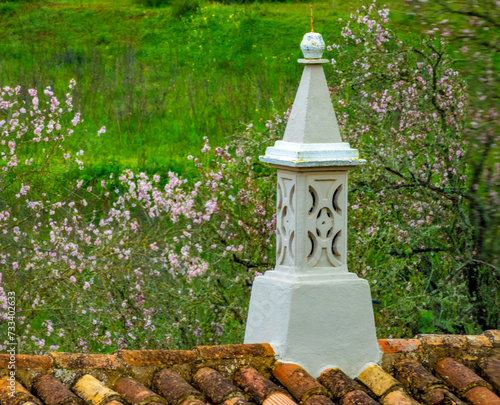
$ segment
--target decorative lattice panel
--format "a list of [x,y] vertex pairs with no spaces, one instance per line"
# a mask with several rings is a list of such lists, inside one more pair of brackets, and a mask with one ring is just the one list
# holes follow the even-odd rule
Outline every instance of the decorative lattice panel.
[[278,175],[277,196],[277,230],[276,234],[277,256],[277,267],[323,268],[344,266],[346,260],[347,182],[346,172],[318,173],[310,172],[304,173],[279,171]]

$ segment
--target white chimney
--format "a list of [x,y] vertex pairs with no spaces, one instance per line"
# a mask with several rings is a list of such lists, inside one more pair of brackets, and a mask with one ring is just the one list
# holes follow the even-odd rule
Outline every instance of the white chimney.
[[348,170],[366,162],[358,157],[358,151],[342,141],[322,65],[330,61],[321,58],[325,45],[320,34],[312,32],[305,35],[301,45],[305,58],[297,61],[305,66],[283,140],[268,148],[260,160],[278,168],[276,245],[277,256],[275,269],[256,278],[253,285],[244,343],[270,343],[280,361],[299,364],[315,377],[327,368],[338,367],[353,377],[357,376],[368,363],[377,363],[380,357],[376,335],[369,283],[347,270],[347,202]]

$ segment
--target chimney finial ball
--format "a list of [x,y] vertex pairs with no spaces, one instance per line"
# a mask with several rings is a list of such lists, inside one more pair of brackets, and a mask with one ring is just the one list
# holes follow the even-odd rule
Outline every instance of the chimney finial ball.
[[301,49],[304,55],[304,59],[320,59],[325,49],[325,44],[321,34],[314,32],[310,32],[305,34],[301,43]]

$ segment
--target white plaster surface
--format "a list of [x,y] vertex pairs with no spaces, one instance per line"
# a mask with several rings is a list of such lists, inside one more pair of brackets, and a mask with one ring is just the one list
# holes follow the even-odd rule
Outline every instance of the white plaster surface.
[[302,143],[288,142],[279,140],[275,142],[275,146],[266,148],[265,156],[260,157],[260,160],[264,162],[300,167],[315,166],[344,166],[346,165],[353,166],[365,163],[365,160],[359,158],[359,153],[357,149],[351,149],[348,142],[324,143]]
[[245,336],[245,343],[270,343],[277,354],[279,361],[301,364],[315,379],[325,368],[338,367],[352,377],[356,377],[369,362],[377,363],[380,359],[380,351],[377,343],[370,291],[367,281],[359,278],[353,273],[295,277],[287,273],[274,270],[258,277],[254,280]]
[[355,166],[366,163],[366,160],[361,159],[345,160],[303,160],[299,159],[295,160],[291,160],[284,158],[276,158],[272,157],[268,158],[267,156],[261,156],[260,159],[263,162],[272,164],[278,166],[299,167],[319,167],[350,166]]
[[320,64],[305,64],[301,80],[287,125],[284,136],[283,141],[295,143],[303,143],[308,144],[321,143],[342,142],[337,120],[335,115],[322,65]]
[[326,59],[298,59],[297,62],[303,64],[319,64],[330,63],[330,60]]

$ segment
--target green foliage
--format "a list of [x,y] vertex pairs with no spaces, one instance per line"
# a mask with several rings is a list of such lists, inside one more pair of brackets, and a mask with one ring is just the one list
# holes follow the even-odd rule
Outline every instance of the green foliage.
[[22,3],[33,3],[43,1],[41,0],[0,0],[0,4],[12,5]]
[[[182,19],[173,16],[172,8],[146,9],[138,7],[49,6],[35,7],[24,6],[8,18],[0,20],[0,28],[6,33],[1,42],[0,83],[20,83],[24,88],[50,84],[56,90],[64,88],[73,76],[80,86],[74,97],[75,106],[86,118],[84,126],[88,133],[93,133],[105,122],[113,137],[82,137],[73,147],[85,150],[93,163],[114,156],[137,168],[159,158],[178,161],[198,150],[205,135],[217,143],[222,143],[226,136],[240,130],[245,123],[254,122],[258,127],[260,118],[268,119],[272,114],[272,104],[279,111],[285,111],[293,100],[295,88],[300,76],[299,67],[291,61],[299,57],[298,43],[288,38],[300,38],[308,26],[307,18],[301,27],[298,19],[304,7],[287,6],[287,13],[258,5],[242,8],[214,4],[201,7],[198,13]],[[321,27],[329,16],[330,8],[324,7],[323,16],[317,15],[317,26]],[[267,34],[272,25],[273,37]]]
[[18,8],[18,4],[13,2],[9,2],[5,3],[0,2],[0,16],[2,16],[6,17],[16,12]]
[[136,0],[137,3],[149,7],[157,7],[164,6],[168,5],[172,3],[172,0]]
[[429,34],[445,36],[454,46],[453,54],[461,71],[467,79],[467,85],[470,96],[469,109],[464,132],[467,142],[468,182],[467,187],[463,194],[468,203],[462,217],[472,230],[468,244],[468,248],[472,253],[463,265],[462,274],[468,287],[467,293],[475,310],[475,316],[483,328],[496,328],[500,322],[500,299],[498,290],[500,274],[500,211],[498,211],[500,190],[499,178],[500,174],[500,128],[498,118],[500,111],[498,96],[500,89],[500,82],[498,74],[500,63],[498,56],[498,39],[500,35],[500,9],[494,0],[485,0],[477,3],[459,0],[444,3],[436,0],[432,0],[424,5],[419,6],[418,14],[419,21]]
[[[217,2],[224,4],[242,4],[259,3],[263,2],[260,0],[214,0]],[[267,3],[283,3],[288,1],[290,0],[268,0]],[[294,3],[306,2],[306,0],[295,0]]]
[[172,12],[175,17],[183,17],[188,16],[198,11],[199,7],[200,9],[201,1],[199,0],[172,0],[171,4],[172,8]]
[[[0,5],[0,27],[5,34],[1,40],[0,83],[39,87],[48,85],[63,91],[72,76],[80,83],[73,93],[75,110],[84,113],[83,129],[65,142],[68,151],[85,150],[85,167],[81,170],[58,160],[53,163],[50,176],[41,175],[34,179],[29,198],[43,200],[47,194],[65,201],[88,198],[89,206],[78,206],[85,224],[98,223],[129,187],[117,178],[125,169],[162,177],[157,189],[162,190],[171,172],[182,174],[190,188],[199,181],[207,184],[221,160],[209,154],[202,155],[203,170],[184,159],[189,153],[198,157],[204,135],[216,144],[224,144],[232,133],[230,154],[243,147],[252,163],[240,157],[226,166],[223,187],[252,191],[265,210],[264,223],[271,224],[274,207],[274,171],[255,160],[283,131],[274,114],[290,108],[300,77],[298,42],[309,27],[304,4],[203,5],[195,12],[176,13],[173,4],[153,9],[135,6],[115,7],[113,2],[96,7],[73,0],[72,5],[35,6],[11,2]],[[396,15],[397,34],[402,43],[391,42],[386,55],[366,51],[351,44],[341,49],[334,71],[327,72],[344,138],[361,149],[369,165],[352,175],[349,268],[369,280],[373,297],[382,303],[375,308],[379,336],[408,337],[420,332],[476,333],[487,325],[499,327],[498,216],[494,216],[495,199],[494,142],[478,143],[478,153],[469,150],[468,167],[462,157],[443,166],[458,171],[445,187],[443,172],[429,173],[428,183],[417,184],[413,172],[451,149],[449,141],[491,132],[496,115],[469,118],[479,126],[454,131],[445,118],[442,129],[423,127],[423,119],[413,124],[427,134],[422,144],[407,147],[417,156],[412,161],[404,148],[385,162],[376,154],[380,146],[395,148],[402,132],[393,133],[403,112],[396,110],[381,119],[360,92],[362,81],[375,97],[396,83],[386,65],[401,56],[402,75],[395,77],[425,93],[416,78],[431,79],[417,64],[433,53],[440,55],[437,72],[460,67],[472,94],[494,104],[495,83],[489,75],[485,82],[476,79],[485,68],[495,70],[499,59],[465,57],[455,63],[448,55],[460,56],[462,44],[453,41],[449,46],[405,32],[407,23],[419,23],[416,16]],[[252,239],[247,231],[257,215],[234,204],[222,194],[217,194],[222,210],[215,221],[191,228],[203,247],[203,259],[212,265],[206,278],[186,279],[163,270],[157,275],[147,247],[153,242],[170,243],[177,229],[168,220],[151,219],[144,207],[127,207],[146,230],[139,238],[124,242],[133,234],[119,234],[112,243],[132,245],[138,254],[124,260],[108,250],[87,246],[85,253],[99,251],[95,273],[83,270],[74,286],[66,281],[68,293],[61,299],[59,279],[38,286],[26,274],[21,278],[3,276],[26,296],[25,305],[32,305],[38,291],[51,305],[37,304],[26,312],[32,335],[45,340],[44,350],[51,345],[74,351],[82,331],[94,330],[98,337],[88,343],[87,350],[107,352],[119,347],[187,347],[200,344],[241,342],[251,282],[255,275],[273,266],[273,239]],[[340,32],[350,11],[349,3],[342,3],[334,10],[327,4],[316,5],[315,27],[330,44],[343,42]],[[468,41],[469,52],[476,54],[495,37],[482,32],[478,42]],[[238,239],[226,240],[216,232],[227,216]],[[19,200],[1,195],[0,212],[7,202],[18,212],[27,213]],[[206,187],[194,201],[200,209],[215,193]],[[33,147],[23,153],[40,158],[33,167],[38,170],[42,167],[43,148]],[[418,111],[435,111],[435,106],[422,96],[415,105]],[[47,332],[48,321],[66,331],[63,338]],[[353,62],[366,57],[373,77],[365,79],[366,70]],[[143,266],[153,271],[153,276],[139,279],[135,270]],[[145,291],[145,304],[136,301],[135,281]],[[144,327],[148,310],[153,315],[156,331]],[[225,246],[235,247],[240,240],[244,250],[224,255]],[[452,83],[455,96],[464,90],[459,79]],[[413,230],[407,219],[423,220],[425,224]],[[409,241],[398,239],[398,229],[412,234]],[[106,125],[108,133],[95,137],[99,126]],[[95,303],[98,313],[88,313],[88,302]],[[103,308],[112,307],[119,316],[111,317]],[[92,289],[82,291],[82,284],[93,280]],[[270,230],[261,225],[253,227],[262,234]],[[133,337],[128,336],[131,321],[136,329]],[[110,195],[99,189],[104,179]],[[79,178],[84,183],[78,190],[74,185]],[[106,332],[112,333],[112,343],[107,343]],[[477,113],[488,109],[474,104]],[[481,166],[487,165],[489,172],[482,175]],[[26,221],[27,234],[34,223]],[[63,220],[65,213],[59,212],[56,220]],[[439,211],[428,212],[437,204]]]

